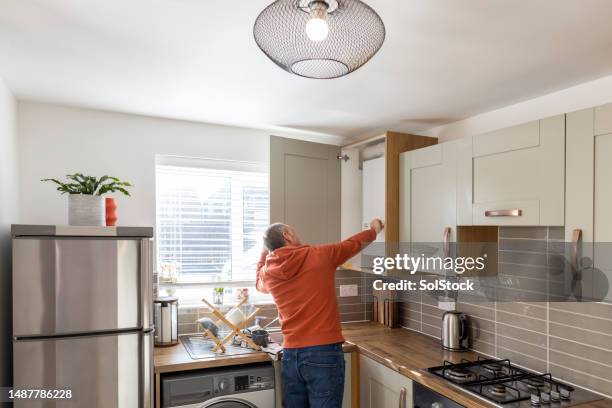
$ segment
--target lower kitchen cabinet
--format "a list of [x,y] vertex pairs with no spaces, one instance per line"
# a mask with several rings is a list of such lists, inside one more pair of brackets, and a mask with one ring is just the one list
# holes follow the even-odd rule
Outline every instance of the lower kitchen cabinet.
[[412,381],[406,377],[367,357],[360,355],[360,408],[412,408]]

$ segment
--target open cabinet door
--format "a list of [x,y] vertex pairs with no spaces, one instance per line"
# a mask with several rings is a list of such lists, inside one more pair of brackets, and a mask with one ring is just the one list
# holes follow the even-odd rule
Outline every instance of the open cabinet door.
[[270,221],[286,223],[294,227],[304,243],[311,244],[318,244],[337,241],[340,239],[340,209],[341,185],[340,160],[337,158],[341,150],[339,146],[308,142],[272,136],[270,142]]

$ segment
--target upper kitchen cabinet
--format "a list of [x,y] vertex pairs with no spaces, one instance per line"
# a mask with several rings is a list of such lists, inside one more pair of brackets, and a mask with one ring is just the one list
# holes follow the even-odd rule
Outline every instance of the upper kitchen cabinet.
[[[400,242],[436,243],[456,241],[456,228],[462,215],[467,213],[471,217],[471,196],[460,195],[456,185],[460,184],[467,186],[472,181],[470,163],[458,159],[472,154],[471,138],[465,138],[403,153],[400,156],[400,178],[399,182],[400,192]],[[464,223],[470,223],[468,218]]]
[[[473,147],[471,156],[457,158],[461,161],[472,163],[472,182],[458,184],[459,196],[472,196],[472,225],[504,225],[508,226],[531,225],[564,226],[565,139],[565,115],[560,115],[472,137]],[[460,225],[469,225],[469,216],[466,214],[458,219]]]
[[[385,221],[385,157],[380,157],[370,160],[364,161],[362,165],[362,191],[367,193],[362,195],[362,228],[365,229],[369,228],[370,221],[375,218],[379,218]],[[384,241],[384,237],[381,233],[377,239],[378,242]]]
[[311,244],[319,244],[340,240],[340,163],[338,159],[341,147],[330,145],[296,140],[273,136],[270,140],[270,221],[286,223],[294,227],[304,242]]
[[[399,159],[401,153],[437,144],[436,138],[399,133],[388,131],[384,135],[346,146],[342,150],[342,172],[341,176],[342,184],[341,224],[342,238],[346,238],[358,232],[369,225],[371,218],[381,218],[385,223],[384,237],[380,237],[378,241],[384,241],[388,243],[399,243]],[[346,267],[360,267],[361,263],[359,255],[347,263]],[[385,248],[377,247],[388,252],[394,250],[388,244]]]
[[567,114],[566,201],[565,215],[566,219],[566,241],[571,242],[581,238],[585,242],[594,244],[584,245],[582,255],[593,260],[594,271],[603,271],[603,275],[583,274],[583,293],[599,299],[598,289],[607,290],[609,284],[612,280],[612,252],[610,248],[612,241],[612,186],[609,179],[612,172],[612,104],[611,104]]
[[386,222],[384,241],[397,243],[399,239],[399,163],[400,153],[423,148],[437,143],[437,138],[413,135],[388,131],[384,135],[346,146],[342,150],[342,210],[342,233],[343,239],[359,231],[373,218],[379,218]]

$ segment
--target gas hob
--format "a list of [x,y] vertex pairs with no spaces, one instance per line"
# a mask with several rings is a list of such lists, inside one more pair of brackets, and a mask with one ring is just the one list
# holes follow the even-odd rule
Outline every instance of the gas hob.
[[553,408],[568,407],[579,404],[602,399],[604,398],[592,392],[555,380],[550,374],[538,374],[512,364],[510,360],[488,359],[480,358],[475,361],[464,360],[460,363],[452,363],[445,361],[443,366],[429,368],[428,371],[450,382],[459,388],[468,391],[489,402],[504,408],[523,408],[530,407]]

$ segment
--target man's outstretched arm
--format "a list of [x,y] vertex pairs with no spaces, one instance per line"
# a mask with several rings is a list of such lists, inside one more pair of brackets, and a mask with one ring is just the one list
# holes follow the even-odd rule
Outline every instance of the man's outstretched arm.
[[370,224],[370,228],[352,236],[345,240],[335,244],[322,245],[320,250],[327,252],[333,263],[337,266],[341,265],[351,258],[356,255],[372,242],[375,240],[377,235],[381,232],[384,227],[382,221],[378,219],[374,219]]
[[265,263],[268,252],[267,249],[263,249],[259,260],[257,265],[256,278],[256,288],[259,292],[264,293],[269,293],[265,285],[263,278],[263,271],[265,267]]

